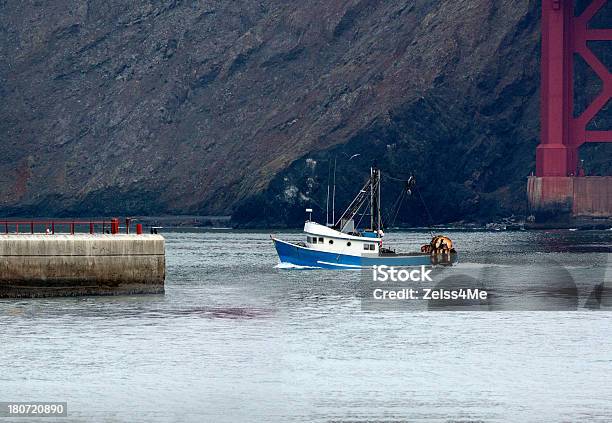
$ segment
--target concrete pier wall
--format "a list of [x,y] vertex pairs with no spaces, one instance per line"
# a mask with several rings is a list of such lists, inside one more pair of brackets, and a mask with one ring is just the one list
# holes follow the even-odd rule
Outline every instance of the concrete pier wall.
[[572,214],[577,217],[588,217],[607,218],[612,217],[612,176],[608,177],[585,177],[573,178],[573,193]]
[[539,177],[533,176],[528,178],[528,198],[530,209],[536,216],[549,217],[586,218],[612,218],[612,176],[560,177]]
[[0,298],[63,296],[136,294],[149,293],[163,293],[165,276],[165,239],[159,235],[108,235],[104,234],[96,235],[81,234],[69,235],[23,235],[0,235]]

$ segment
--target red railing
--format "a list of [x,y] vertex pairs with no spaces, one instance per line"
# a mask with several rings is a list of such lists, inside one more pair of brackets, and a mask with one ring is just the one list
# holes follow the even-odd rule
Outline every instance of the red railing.
[[[92,235],[96,233],[109,234],[119,234],[119,218],[113,218],[106,220],[0,220],[0,233],[9,234],[46,234],[50,235],[59,234],[63,234],[88,233]],[[127,218],[125,221],[125,232],[129,234],[130,230],[131,219]],[[142,234],[142,225],[137,223],[136,228],[137,234]]]

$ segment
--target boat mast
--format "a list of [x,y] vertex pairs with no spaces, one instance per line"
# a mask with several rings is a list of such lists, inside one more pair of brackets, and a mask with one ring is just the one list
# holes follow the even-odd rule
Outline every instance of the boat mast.
[[377,198],[377,233],[381,230],[382,230],[381,207],[381,177],[380,170],[376,168]]
[[370,229],[375,232],[381,229],[381,216],[380,203],[381,199],[380,186],[380,170],[375,167],[371,167],[370,188]]
[[374,174],[374,169],[375,168],[371,167],[370,172],[370,228],[373,232],[374,230],[375,208],[375,192],[374,187],[375,189]]
[[[365,183],[363,187],[355,197],[348,207],[337,221],[335,221],[335,214],[333,228],[343,232],[349,221],[353,219],[356,214],[366,205],[369,197],[370,207],[370,222],[369,231],[378,232],[382,227],[382,221],[380,205],[381,201],[380,184],[381,186],[381,174],[379,169],[375,167],[370,167],[371,174],[369,179]],[[332,202],[335,196],[332,195]]]
[[363,186],[362,188],[338,220],[333,227],[338,230],[343,231],[345,224],[352,219],[359,211],[367,201],[370,194],[371,186],[371,182],[369,179]]

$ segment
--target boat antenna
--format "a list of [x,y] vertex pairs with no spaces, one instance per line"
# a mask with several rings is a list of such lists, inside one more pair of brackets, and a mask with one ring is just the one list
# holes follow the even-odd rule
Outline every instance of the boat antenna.
[[335,222],[335,203],[336,183],[336,175],[337,157],[335,157],[334,160],[333,182],[332,205],[332,221]]

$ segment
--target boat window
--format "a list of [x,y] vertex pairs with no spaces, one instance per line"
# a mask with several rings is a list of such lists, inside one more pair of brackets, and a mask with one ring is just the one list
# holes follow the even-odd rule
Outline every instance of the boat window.
[[331,238],[329,241],[329,244],[333,244],[333,240]]
[[351,241],[347,242],[347,246],[351,247],[349,246],[351,246],[351,242],[349,242]]
[[324,243],[324,238],[323,237],[319,237],[319,243]]
[[315,237],[312,238],[312,243],[315,244],[317,243],[317,238]]
[[364,244],[364,250],[369,250],[369,244]]
[[375,244],[370,244],[370,250],[374,251],[375,249]]
[[308,243],[312,243],[312,238],[309,236],[307,236],[307,241]]

